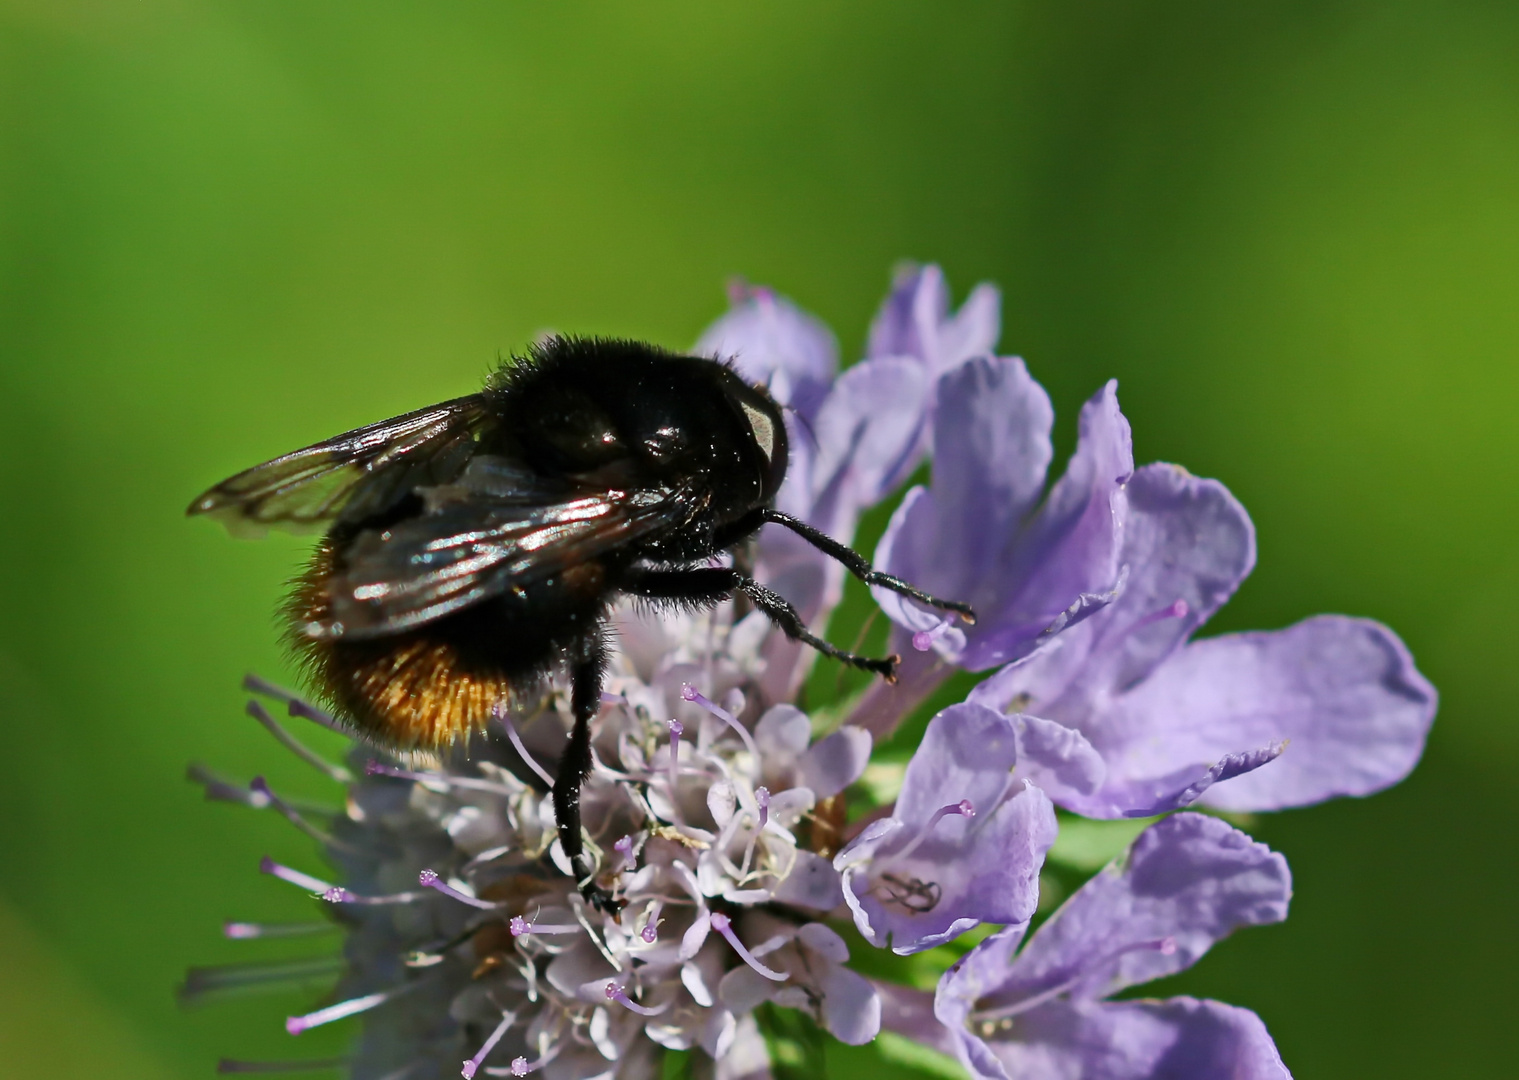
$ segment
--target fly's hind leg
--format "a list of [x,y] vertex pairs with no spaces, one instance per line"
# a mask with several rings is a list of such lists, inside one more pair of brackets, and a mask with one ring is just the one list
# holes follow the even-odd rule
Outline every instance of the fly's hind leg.
[[606,655],[601,629],[597,626],[580,645],[571,672],[571,703],[574,723],[565,753],[561,758],[553,789],[555,817],[562,849],[574,872],[580,890],[585,899],[600,911],[615,914],[621,906],[610,893],[594,882],[596,867],[583,842],[580,803],[581,789],[592,768],[590,723],[599,710]]

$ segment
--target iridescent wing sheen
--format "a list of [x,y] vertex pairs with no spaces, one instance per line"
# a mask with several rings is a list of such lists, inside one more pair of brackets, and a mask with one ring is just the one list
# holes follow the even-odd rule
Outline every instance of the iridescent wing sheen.
[[339,520],[358,521],[392,506],[401,496],[424,485],[446,482],[459,472],[474,449],[476,436],[488,418],[485,396],[473,394],[362,427],[247,469],[209,489],[192,503],[186,512],[218,518],[236,535],[259,535],[270,525],[294,532]]
[[492,496],[481,493],[477,483],[486,459],[475,459],[463,483],[423,492],[429,511],[383,530],[365,530],[342,550],[342,567],[328,580],[329,616],[304,628],[312,637],[353,639],[384,636],[422,625],[484,600],[569,571],[650,534],[679,527],[696,508],[691,494],[683,489],[661,488],[518,487]]

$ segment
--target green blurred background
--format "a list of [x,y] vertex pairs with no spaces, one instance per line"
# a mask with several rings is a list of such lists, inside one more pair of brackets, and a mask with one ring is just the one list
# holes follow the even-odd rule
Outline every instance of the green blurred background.
[[333,1052],[344,1032],[315,1031],[289,1047],[279,1018],[312,1002],[309,992],[181,1012],[172,993],[185,965],[289,951],[219,941],[220,919],[305,915],[302,898],[254,871],[264,852],[315,869],[308,842],[275,817],[206,805],[181,776],[191,758],[320,793],[240,712],[243,671],[283,674],[269,614],[304,544],[287,538],[249,545],[181,515],[188,498],[230,471],[345,428],[472,389],[493,361],[543,328],[638,335],[683,348],[724,308],[722,284],[733,273],[775,286],[832,323],[852,358],[898,258],[940,261],[960,295],[982,278],[1004,288],[1003,350],[1023,354],[1060,409],[1063,446],[1079,401],[1116,374],[1139,460],[1170,459],[1228,483],[1258,523],[1261,567],[1211,629],[1276,627],[1323,609],[1372,615],[1396,627],[1444,697],[1426,759],[1409,782],[1383,795],[1258,819],[1254,832],[1290,857],[1298,889],[1289,923],[1238,935],[1169,987],[1254,1007],[1298,1077],[1513,1076],[1516,1045],[1516,749],[1519,436],[1519,6],[1501,3],[668,3],[372,3],[0,0],[0,731],[8,754],[0,783],[0,1072],[9,1077],[205,1078],[217,1057]]

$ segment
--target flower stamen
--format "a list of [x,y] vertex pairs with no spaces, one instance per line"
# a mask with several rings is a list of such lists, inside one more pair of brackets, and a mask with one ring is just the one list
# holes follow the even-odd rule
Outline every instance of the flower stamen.
[[976,811],[970,800],[963,799],[957,803],[944,806],[935,811],[925,824],[906,846],[876,864],[876,870],[880,870],[898,863],[910,857],[930,835],[937,824],[947,816],[957,816],[974,819]]
[[723,721],[739,735],[755,761],[761,760],[758,749],[751,734],[736,718],[732,713],[718,705],[703,694],[692,685],[688,683],[682,686],[681,695],[684,700],[697,704],[719,719]]
[[300,742],[278,723],[257,700],[249,700],[244,708],[247,714],[267,729],[281,745],[311,766],[338,783],[350,783],[353,778],[349,770],[341,766],[329,762]]
[[437,873],[429,868],[420,872],[418,880],[420,884],[458,901],[480,909],[493,910],[501,906],[497,903],[478,899],[452,887],[442,881]]
[[241,940],[263,938],[303,936],[327,932],[338,929],[337,925],[331,922],[321,922],[274,924],[266,924],[243,922],[226,922],[223,927],[224,935],[230,939]]
[[420,984],[414,981],[392,989],[347,1000],[304,1015],[287,1018],[285,1026],[288,1034],[297,1035],[306,1030],[370,1010],[413,990]]
[[580,932],[581,928],[580,924],[559,924],[539,923],[528,920],[519,915],[513,917],[509,920],[508,927],[513,938],[531,935],[555,935],[576,934]]
[[723,936],[744,961],[749,966],[762,976],[773,981],[784,981],[790,978],[788,974],[775,971],[759,961],[741,941],[731,927],[731,921],[728,916],[720,912],[714,912],[710,918],[711,927]]
[[475,1056],[463,1063],[460,1074],[467,1080],[472,1080],[484,1059],[496,1045],[516,1020],[516,1013],[506,1012],[501,1021],[487,1039]]
[[683,726],[679,720],[672,718],[667,724],[670,735],[669,780],[673,796],[677,781],[680,738],[684,732]]
[[618,984],[614,981],[609,981],[605,989],[606,997],[643,1016],[654,1016],[662,1014],[670,1007],[671,1002],[667,1002],[663,1005],[653,1008],[644,1006],[634,1001],[626,994],[625,987]]
[[954,618],[944,618],[931,629],[926,631],[918,631],[912,635],[911,644],[916,651],[926,652],[931,650],[934,643],[946,633],[954,624]]
[[523,743],[509,715],[504,710],[497,712],[510,741],[525,764],[535,772],[548,786],[552,790],[555,780],[530,754]]

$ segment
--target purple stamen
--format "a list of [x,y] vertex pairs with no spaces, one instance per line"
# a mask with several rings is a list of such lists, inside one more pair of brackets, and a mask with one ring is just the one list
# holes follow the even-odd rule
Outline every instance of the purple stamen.
[[763,964],[745,947],[731,927],[731,920],[722,912],[714,912],[710,918],[711,927],[722,935],[749,966],[762,976],[773,981],[784,981],[789,978],[788,974],[774,971]]
[[937,824],[948,816],[958,816],[972,819],[975,815],[975,808],[969,799],[963,799],[957,803],[944,806],[936,810],[925,824],[907,845],[897,852],[886,857],[877,864],[877,869],[883,869],[909,857],[929,836]]
[[335,888],[331,884],[278,863],[266,856],[261,859],[260,868],[261,872],[291,883],[318,895],[324,895]]
[[250,781],[249,788],[254,797],[254,805],[263,806],[272,806],[291,823],[311,838],[324,845],[333,845],[338,842],[328,833],[310,824],[304,817],[285,801],[275,794],[262,776],[256,776]]
[[224,935],[230,939],[242,940],[260,938],[301,936],[326,932],[337,928],[334,924],[327,922],[276,924],[265,924],[242,922],[226,922],[224,926]]
[[461,1075],[467,1080],[472,1080],[484,1059],[496,1045],[516,1019],[515,1014],[509,1012],[504,1014],[503,1018],[474,1057],[464,1062],[461,1069]]
[[1136,632],[1152,624],[1172,618],[1179,618],[1187,616],[1191,610],[1189,605],[1185,599],[1178,599],[1171,604],[1139,618],[1124,632],[1125,636]]
[[655,899],[652,903],[646,916],[645,923],[640,932],[641,939],[648,944],[653,944],[657,939],[657,929],[660,911],[663,905],[663,901]]
[[287,1018],[285,1027],[290,1035],[298,1035],[308,1029],[370,1010],[414,988],[418,984],[413,982],[381,992],[351,999],[304,1015]]
[[673,718],[666,723],[670,734],[669,780],[672,790],[672,795],[677,782],[680,738],[684,732],[684,728],[680,721]]
[[510,741],[524,762],[552,789],[556,780],[529,754],[510,718],[505,711],[500,711],[499,716],[504,726]]
[[626,994],[624,987],[612,982],[608,982],[605,991],[607,998],[615,1001],[632,1011],[644,1016],[654,1016],[659,1015],[668,1009],[671,1003],[667,1002],[662,1006],[655,1008],[646,1007],[635,1002]]
[[362,896],[338,885],[328,889],[321,895],[322,899],[330,903],[345,903],[374,906],[411,903],[424,898],[429,894],[425,891],[411,891],[394,894],[374,896]]
[[532,922],[519,915],[511,918],[508,923],[509,931],[514,938],[529,935],[553,935],[572,934],[580,932],[581,928],[578,924],[549,924]]
[[930,630],[917,632],[913,634],[911,641],[912,646],[916,651],[923,652],[929,651],[937,640],[944,635],[953,624],[953,619],[945,618]]
[[440,879],[437,873],[429,869],[425,869],[419,873],[419,883],[424,886],[435,890],[442,894],[458,901],[480,909],[493,910],[499,907],[498,903],[482,900],[464,893],[448,885]]
[[755,795],[758,808],[758,830],[763,830],[767,824],[770,801],[770,793],[766,787],[760,786],[755,789]]
[[346,768],[328,762],[296,739],[265,710],[261,703],[250,699],[246,704],[245,711],[269,731],[284,747],[305,762],[335,781],[341,783],[348,783],[354,778]]
[[736,719],[732,713],[713,702],[688,682],[682,686],[681,695],[684,700],[698,704],[716,717],[722,720],[739,735],[756,761],[760,760],[759,751],[749,731]]

